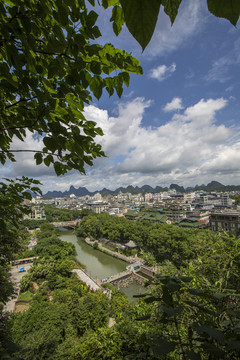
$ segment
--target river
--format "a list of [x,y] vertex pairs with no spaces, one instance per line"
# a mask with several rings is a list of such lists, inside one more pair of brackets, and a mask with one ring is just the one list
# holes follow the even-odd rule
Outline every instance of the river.
[[[76,258],[83,264],[86,266],[86,270],[88,274],[97,279],[101,280],[104,278],[109,277],[125,270],[128,265],[129,264],[119,259],[113,257],[98,250],[94,249],[83,241],[78,242],[76,236],[73,231],[65,231],[60,234],[60,239],[64,241],[73,243],[75,245],[77,254]],[[143,287],[137,284],[132,284],[125,288],[121,289],[127,296],[130,301],[134,301],[133,295],[143,293],[144,290]]]

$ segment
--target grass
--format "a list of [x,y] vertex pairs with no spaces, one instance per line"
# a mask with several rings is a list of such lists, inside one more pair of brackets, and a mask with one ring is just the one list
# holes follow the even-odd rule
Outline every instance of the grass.
[[33,295],[28,289],[26,292],[19,294],[19,295],[17,300],[21,301],[20,300],[28,301],[32,300],[33,296],[34,298],[34,293]]

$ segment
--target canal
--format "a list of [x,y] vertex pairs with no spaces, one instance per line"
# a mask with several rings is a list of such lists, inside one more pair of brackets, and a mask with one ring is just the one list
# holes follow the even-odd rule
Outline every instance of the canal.
[[[64,241],[73,243],[75,245],[77,254],[76,258],[83,264],[86,266],[86,272],[94,278],[99,280],[103,280],[102,279],[126,270],[128,263],[121,260],[113,257],[98,250],[94,249],[83,241],[76,241],[78,240],[76,236],[73,231],[61,231],[60,239]],[[120,288],[127,296],[130,301],[134,300],[133,296],[144,292],[144,288],[137,284],[132,284],[125,288]]]

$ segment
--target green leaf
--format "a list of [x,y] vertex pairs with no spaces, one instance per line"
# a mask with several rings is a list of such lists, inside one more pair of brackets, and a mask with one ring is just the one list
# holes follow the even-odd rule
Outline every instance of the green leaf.
[[52,163],[54,162],[53,156],[51,155],[47,155],[45,159],[44,160],[45,165],[48,166]]
[[64,169],[63,171],[62,164],[59,162],[54,162],[54,169],[57,175],[58,176],[64,174]]
[[91,5],[94,6],[95,6],[95,0],[88,0]]
[[148,304],[152,303],[158,300],[156,297],[150,296],[152,297],[148,297],[144,299],[144,302]]
[[182,310],[180,308],[176,309],[177,308],[172,308],[161,305],[160,308],[160,310],[164,312],[166,315],[171,316],[176,316],[180,314]]
[[151,315],[147,314],[149,315],[147,315],[140,317],[136,318],[137,321],[141,321],[150,319],[151,317]]
[[39,165],[42,163],[42,154],[41,153],[37,153],[34,155],[35,161],[36,159],[36,164]]
[[99,100],[102,94],[102,79],[100,77],[96,76],[94,76],[91,80],[90,84],[90,88],[96,98]]
[[92,73],[98,75],[102,74],[101,73],[101,66],[99,62],[95,61],[93,61],[92,63],[91,61],[90,68]]
[[187,351],[186,354],[187,358],[191,360],[201,360],[201,355],[200,355],[196,353],[192,350],[191,351]]
[[118,36],[122,29],[122,27],[124,24],[124,17],[122,8],[120,6],[116,6],[113,8],[112,15],[112,16],[110,20],[111,21],[113,22],[113,27],[114,33]]
[[128,29],[133,36],[138,42],[141,46],[143,51],[150,41],[152,37],[157,21],[160,8],[161,0],[120,0],[121,5],[123,10],[125,22]]
[[171,292],[175,292],[179,290],[180,290],[181,286],[178,282],[171,280],[166,284],[166,286]]
[[211,354],[214,355],[215,359],[225,359],[225,352],[220,349],[213,344],[212,344],[208,342],[209,343],[204,343],[202,346],[202,348]]
[[215,339],[219,342],[223,343],[225,340],[223,333],[221,330],[207,326],[198,326],[200,327],[196,327],[196,331],[200,334],[206,333],[206,334]]
[[60,24],[64,27],[68,24],[68,14],[67,7],[65,6],[59,5],[58,10],[58,16]]
[[43,81],[43,84],[46,89],[49,93],[55,94],[56,92],[53,88],[51,84],[48,80],[44,78],[42,81]]
[[23,197],[29,200],[32,200],[32,196],[29,192],[25,191],[24,193],[23,191]]
[[240,351],[240,341],[234,340],[230,340],[228,343],[228,349],[231,349]]
[[158,356],[166,354],[173,351],[175,348],[175,343],[171,342],[168,341],[161,337],[157,337],[149,341],[149,344],[154,356]]
[[167,15],[168,15],[170,19],[172,24],[173,24],[178,13],[178,10],[182,0],[162,0],[162,5],[164,6],[164,10]]
[[55,149],[58,149],[59,145],[55,139],[51,137],[44,137],[43,142],[46,147],[51,151],[53,152],[57,150]]
[[97,18],[98,18],[98,14],[96,12],[92,11],[91,10],[87,16],[86,21],[86,22],[87,27],[93,27],[96,22]]
[[238,0],[208,0],[208,8],[211,13],[216,16],[228,19],[235,27],[237,23],[240,15],[240,1]]

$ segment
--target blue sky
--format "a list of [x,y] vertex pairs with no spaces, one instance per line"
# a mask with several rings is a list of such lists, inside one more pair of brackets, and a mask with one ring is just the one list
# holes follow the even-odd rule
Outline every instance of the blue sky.
[[[99,190],[105,187],[114,189],[120,186],[137,185],[168,186],[172,183],[187,186],[205,183],[215,180],[226,184],[240,184],[240,134],[239,130],[240,98],[240,46],[239,27],[235,28],[226,19],[218,19],[209,13],[203,0],[184,0],[173,27],[169,20],[161,9],[156,31],[150,43],[143,53],[139,45],[131,36],[125,28],[117,39],[112,30],[108,12],[99,9],[99,26],[103,35],[99,42],[111,42],[117,47],[124,49],[140,60],[144,71],[144,76],[132,75],[129,88],[125,88],[121,100],[115,95],[111,98],[105,93],[99,101],[94,99],[92,104],[85,108],[85,116],[89,119],[96,121],[103,129],[105,135],[97,140],[102,146],[108,158],[97,160],[92,168],[87,168],[87,175],[83,176],[74,171],[64,176],[56,177],[51,169],[40,166],[36,167],[31,158],[21,154],[17,162],[4,168],[4,176],[17,176],[24,175],[38,178],[43,182],[43,192],[51,189],[66,190],[70,185],[86,187],[90,190]],[[28,147],[41,147],[37,140],[28,134]],[[22,145],[16,141],[18,148]]]

